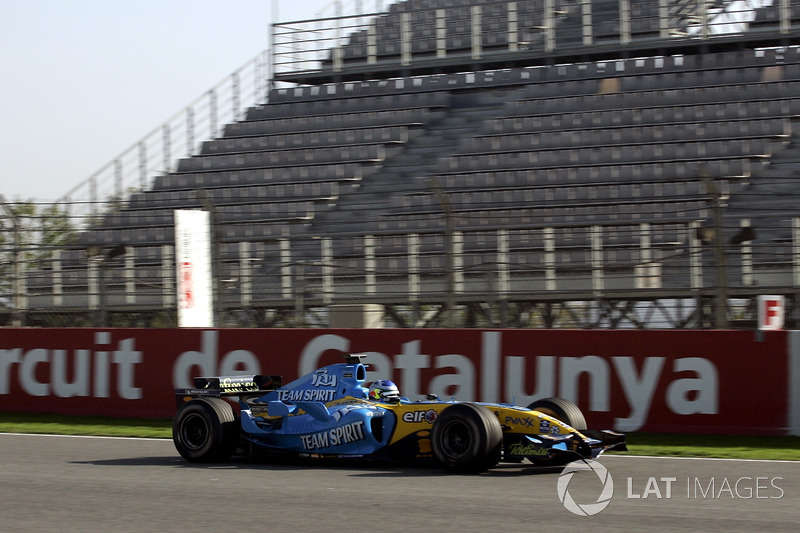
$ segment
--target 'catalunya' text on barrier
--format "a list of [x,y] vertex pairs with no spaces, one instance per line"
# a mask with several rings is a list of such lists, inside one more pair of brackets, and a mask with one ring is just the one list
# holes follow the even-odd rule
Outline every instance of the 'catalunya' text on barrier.
[[171,417],[174,413],[173,388],[189,386],[194,376],[267,373],[284,375],[284,383],[326,364],[341,362],[341,354],[366,353],[370,380],[382,378],[396,380],[403,394],[414,400],[430,392],[464,401],[498,401],[526,405],[539,397],[558,396],[577,402],[593,427],[611,427],[623,431],[691,431],[724,433],[747,431],[786,432],[789,391],[788,335],[784,332],[771,332],[758,341],[752,332],[727,331],[416,330],[412,329],[340,330],[294,329],[103,329],[4,329],[0,341],[0,410],[137,417]]

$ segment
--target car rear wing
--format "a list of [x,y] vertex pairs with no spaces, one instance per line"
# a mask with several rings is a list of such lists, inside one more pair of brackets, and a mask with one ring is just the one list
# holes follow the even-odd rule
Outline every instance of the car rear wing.
[[237,396],[270,391],[280,388],[282,381],[282,375],[240,375],[237,376],[199,377],[193,378],[194,388],[177,388],[174,392],[179,405],[188,397],[192,398],[201,397],[220,397]]

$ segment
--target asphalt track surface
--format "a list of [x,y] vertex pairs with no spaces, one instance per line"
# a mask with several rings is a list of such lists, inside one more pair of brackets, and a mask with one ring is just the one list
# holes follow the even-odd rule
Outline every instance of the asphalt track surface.
[[[586,528],[590,531],[698,531],[797,532],[800,528],[800,462],[745,461],[604,456],[600,459],[613,481],[613,494],[606,507],[592,517],[573,514],[560,502],[558,486],[562,470],[504,465],[478,476],[452,475],[435,468],[406,468],[370,465],[278,464],[236,459],[227,464],[199,465],[186,463],[177,454],[170,440],[95,438],[0,434],[0,531],[160,532],[173,531],[338,531],[503,531]],[[590,510],[603,493],[603,484],[595,471],[578,471],[564,485],[563,496]]]

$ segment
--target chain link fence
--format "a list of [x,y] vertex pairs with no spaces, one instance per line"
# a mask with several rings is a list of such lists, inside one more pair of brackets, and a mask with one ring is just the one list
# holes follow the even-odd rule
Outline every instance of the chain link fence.
[[[455,231],[451,238],[440,232],[376,235],[321,235],[234,242],[218,240],[212,248],[216,265],[214,277],[218,299],[217,324],[224,327],[300,327],[359,326],[422,327],[453,325],[463,327],[720,327],[718,304],[723,297],[725,318],[733,328],[755,326],[755,297],[762,294],[784,295],[788,304],[787,322],[794,321],[794,296],[800,283],[800,218],[788,218],[719,222],[723,243],[714,241],[714,225],[693,223],[552,227],[529,227]],[[164,241],[157,244],[81,245],[75,219],[49,206],[4,201],[0,227],[0,324],[10,326],[176,327],[178,306],[173,229],[163,227]]]

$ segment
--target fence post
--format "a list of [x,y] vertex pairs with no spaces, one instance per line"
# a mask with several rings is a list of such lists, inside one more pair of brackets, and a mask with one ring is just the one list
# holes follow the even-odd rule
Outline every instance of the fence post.
[[186,134],[187,138],[186,141],[187,155],[192,155],[194,152],[195,146],[194,133],[195,135],[194,126],[195,126],[194,121],[194,110],[192,106],[188,106],[186,110]]
[[170,127],[168,123],[165,123],[162,127],[162,142],[163,168],[164,172],[169,172],[171,164],[171,140]]
[[240,84],[238,71],[231,74],[232,108],[232,120],[238,118],[240,103]]
[[147,186],[147,149],[145,140],[138,143],[139,159],[139,179],[140,187],[143,191]]
[[209,137],[212,138],[216,136],[217,130],[217,124],[218,120],[217,111],[217,96],[215,90],[211,89],[213,90],[208,91],[209,105]]
[[23,286],[22,264],[23,260],[19,215],[8,205],[4,196],[0,193],[0,206],[6,213],[11,222],[12,228],[12,273],[11,277],[12,287],[12,298],[11,325],[19,327],[24,325],[23,304],[24,287]]

